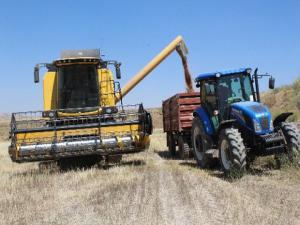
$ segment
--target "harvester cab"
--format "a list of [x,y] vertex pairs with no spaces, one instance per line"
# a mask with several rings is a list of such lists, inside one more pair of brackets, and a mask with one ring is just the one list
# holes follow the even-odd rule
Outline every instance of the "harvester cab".
[[282,113],[273,120],[268,107],[260,103],[260,96],[258,82],[259,78],[269,76],[269,88],[273,89],[275,81],[273,77],[268,74],[261,75],[257,74],[257,68],[251,76],[251,68],[242,69],[222,72],[207,73],[198,76],[195,80],[197,88],[200,86],[201,106],[194,111],[194,117],[192,129],[192,141],[195,158],[200,166],[204,167],[209,166],[212,162],[211,153],[216,151],[218,152],[221,165],[225,173],[230,173],[233,171],[244,171],[248,159],[253,159],[256,155],[282,154],[286,153],[290,155],[298,154],[300,150],[300,137],[297,128],[294,124],[285,121],[292,113]]
[[[54,61],[50,64],[46,63],[37,64],[34,69],[34,79],[35,83],[39,83],[39,71],[42,66],[46,67],[48,71],[45,75],[43,85],[44,89],[44,107],[45,111],[50,110],[60,110],[62,117],[64,112],[80,113],[98,111],[99,106],[103,112],[106,107],[115,107],[115,94],[120,91],[120,83],[115,81],[111,71],[108,67],[108,65],[114,65],[116,70],[116,76],[119,80],[121,76],[120,69],[121,62],[113,61],[105,61],[101,59],[99,50],[95,49],[93,50],[70,50],[62,51],[60,59]],[[45,113],[44,115],[49,115],[49,113]]]

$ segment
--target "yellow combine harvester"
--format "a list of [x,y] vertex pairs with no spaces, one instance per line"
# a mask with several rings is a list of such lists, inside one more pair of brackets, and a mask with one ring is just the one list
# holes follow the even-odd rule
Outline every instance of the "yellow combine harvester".
[[37,64],[34,70],[34,81],[39,83],[39,67],[46,67],[47,71],[44,77],[43,85],[44,97],[44,111],[37,111],[13,113],[11,121],[11,144],[9,148],[9,154],[13,162],[27,162],[49,160],[59,160],[65,158],[84,156],[99,156],[103,157],[138,152],[146,149],[149,144],[149,136],[152,132],[152,120],[150,114],[144,109],[142,104],[132,105],[123,105],[122,98],[172,52],[176,49],[181,57],[185,57],[187,51],[181,35],[173,41],[132,79],[122,90],[119,83],[115,81],[112,73],[108,66],[114,64],[116,71],[116,78],[121,79],[120,67],[121,63],[114,61],[103,61],[98,50],[78,50],[62,51],[61,58],[50,63]]

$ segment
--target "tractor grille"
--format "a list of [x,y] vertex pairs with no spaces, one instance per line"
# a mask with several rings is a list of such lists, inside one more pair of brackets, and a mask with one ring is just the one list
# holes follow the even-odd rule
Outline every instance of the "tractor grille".
[[268,130],[269,128],[269,121],[268,117],[264,116],[266,117],[261,117],[260,120],[261,125],[263,130]]

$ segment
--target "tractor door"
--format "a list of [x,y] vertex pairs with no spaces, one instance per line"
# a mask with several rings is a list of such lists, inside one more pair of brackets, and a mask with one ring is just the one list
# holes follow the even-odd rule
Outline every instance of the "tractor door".
[[216,84],[217,84],[215,80],[201,81],[201,103],[208,114],[212,122],[215,129],[215,130],[218,128],[219,124],[218,114],[215,112],[218,112],[218,102],[216,88]]

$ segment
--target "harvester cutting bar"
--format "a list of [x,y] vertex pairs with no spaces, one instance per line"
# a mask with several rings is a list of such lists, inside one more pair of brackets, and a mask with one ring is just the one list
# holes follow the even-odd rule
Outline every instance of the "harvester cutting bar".
[[49,112],[46,113],[48,117],[45,117],[45,112],[38,111],[34,112],[15,113],[12,115],[11,130],[12,143],[10,147],[10,155],[13,160],[18,162],[47,160],[73,156],[97,154],[102,155],[137,152],[143,150],[143,144],[141,141],[147,133],[145,123],[147,112],[143,110],[142,105],[132,105],[112,109],[111,111],[102,109],[93,114],[78,116],[59,116],[60,110],[51,111],[53,117],[49,117]]

